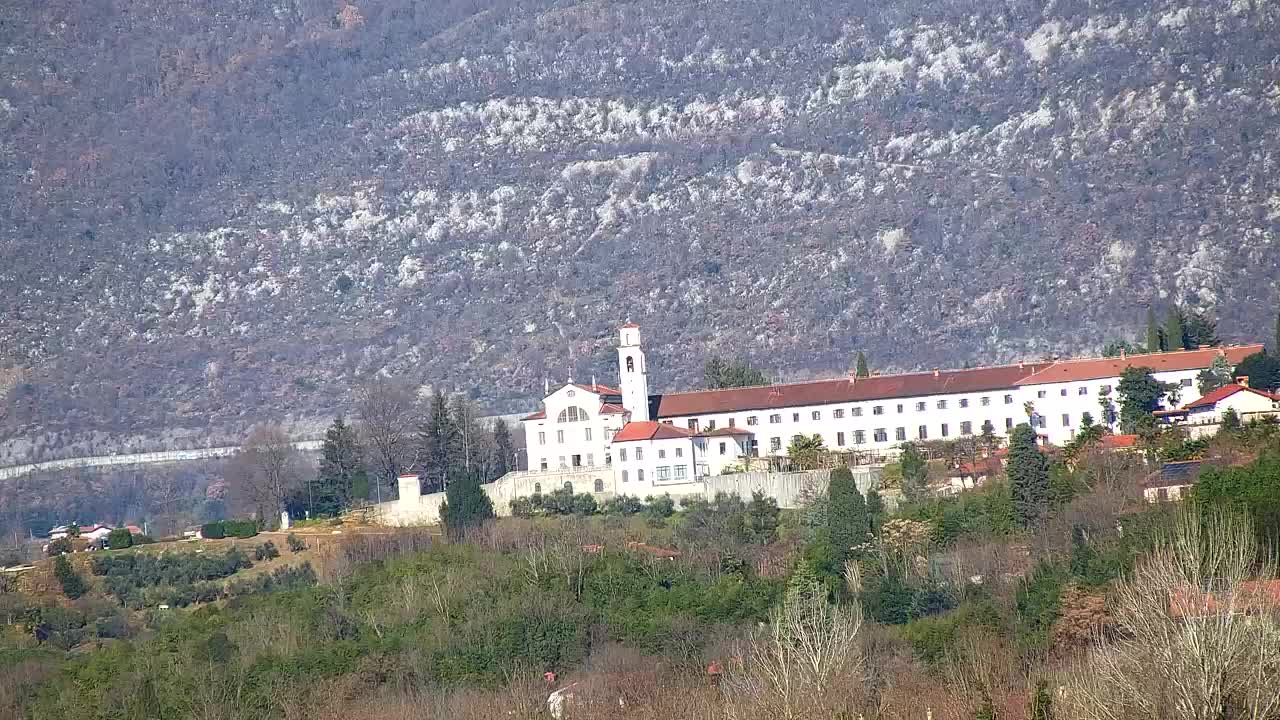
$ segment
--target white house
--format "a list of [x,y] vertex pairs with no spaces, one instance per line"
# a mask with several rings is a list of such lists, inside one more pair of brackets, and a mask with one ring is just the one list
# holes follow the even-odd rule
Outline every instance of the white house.
[[1240,377],[1235,382],[1217,389],[1175,410],[1158,413],[1162,420],[1166,423],[1185,427],[1192,438],[1199,438],[1215,434],[1220,429],[1224,416],[1230,411],[1234,412],[1238,420],[1242,423],[1257,419],[1280,418],[1280,396],[1250,387],[1247,377]]
[[722,472],[749,456],[781,456],[797,434],[818,435],[830,450],[891,454],[904,442],[956,438],[981,434],[987,425],[998,436],[1029,420],[1050,443],[1062,444],[1072,439],[1086,413],[1102,423],[1104,398],[1119,406],[1116,388],[1126,367],[1149,367],[1157,380],[1178,386],[1177,403],[1198,400],[1195,376],[1222,355],[1231,365],[1262,349],[1260,344],[1118,357],[1022,362],[1000,366],[841,378],[743,388],[649,394],[647,361],[638,326],[629,323],[618,331],[619,390],[600,385],[567,384],[544,397],[542,410],[524,418],[529,466],[535,483],[537,474],[594,471],[612,475],[607,491],[641,496]]

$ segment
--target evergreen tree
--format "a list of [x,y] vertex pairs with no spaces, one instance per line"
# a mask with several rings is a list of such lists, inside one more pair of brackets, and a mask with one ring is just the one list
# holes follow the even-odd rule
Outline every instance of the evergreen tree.
[[428,417],[418,433],[419,456],[419,466],[425,488],[429,492],[437,492],[444,488],[452,477],[460,459],[459,455],[460,433],[454,422],[453,415],[447,399],[441,392],[437,391],[432,397],[428,411]]
[[1197,387],[1201,395],[1207,394],[1232,382],[1232,369],[1225,357],[1221,355],[1214,357],[1209,367],[1197,374]]
[[1049,503],[1049,469],[1048,462],[1036,444],[1036,434],[1028,424],[1020,424],[1014,428],[1009,442],[1008,476],[1011,488],[1015,518],[1022,527],[1029,527],[1038,519]]
[[1154,308],[1149,307],[1147,313],[1147,351],[1155,353],[1161,350],[1161,335],[1160,330],[1157,324]]
[[[860,350],[857,354],[856,363],[855,376],[859,378],[865,378],[870,376],[869,366],[864,352]],[[1280,325],[1278,325],[1278,332],[1280,332]]]
[[776,536],[780,512],[776,499],[772,497],[766,497],[762,491],[756,491],[747,505],[744,517],[744,529],[746,537],[753,543],[765,545],[773,541]]
[[54,574],[60,585],[65,596],[72,600],[80,598],[87,592],[88,588],[84,580],[72,567],[66,555],[59,555],[54,562]]
[[505,420],[499,418],[494,423],[492,430],[494,445],[494,457],[492,465],[492,479],[500,478],[512,469],[511,462],[514,456],[509,428]]
[[1167,312],[1164,327],[1164,342],[1163,349],[1167,351],[1183,350],[1186,346],[1186,340],[1184,333],[1183,313],[1179,307],[1173,305]]
[[1221,342],[1216,334],[1216,321],[1204,311],[1191,311],[1185,313],[1184,328],[1187,348],[1197,348],[1201,346],[1216,346]]
[[928,490],[928,464],[924,456],[913,443],[903,443],[899,461],[902,472],[902,494],[909,500],[915,501],[926,497]]
[[789,579],[784,602],[791,602],[812,597],[821,594],[825,595],[825,591],[817,573],[807,559],[801,558],[797,562],[790,579]]
[[355,428],[345,422],[343,416],[339,414],[327,431],[322,448],[322,456],[316,478],[309,491],[308,503],[310,511],[317,516],[336,516],[349,507],[358,489],[363,488],[366,493],[368,485],[362,451]]
[[866,503],[858,489],[852,473],[844,466],[831,471],[828,492],[828,525],[829,535],[834,551],[837,568],[842,567],[851,554],[851,548],[863,544],[867,540],[870,528]]
[[704,368],[704,384],[707,389],[723,389],[767,385],[767,380],[762,372],[742,362],[728,362],[717,356],[708,360]]
[[1152,412],[1158,409],[1162,399],[1174,386],[1158,381],[1153,377],[1151,368],[1143,367],[1130,367],[1123,370],[1117,388],[1120,398],[1119,420],[1122,432],[1135,433],[1152,419]]
[[868,520],[869,529],[874,534],[879,532],[885,518],[886,510],[883,499],[878,490],[873,487],[868,490],[866,497],[866,509]]
[[461,539],[467,529],[477,527],[495,517],[493,505],[487,494],[483,491],[477,478],[464,475],[450,482],[445,489],[446,498],[440,509],[440,517],[446,531],[453,540]]
[[1280,389],[1280,353],[1274,353],[1258,352],[1243,359],[1240,364],[1236,366],[1233,373],[1234,377],[1247,376],[1251,387],[1269,391]]

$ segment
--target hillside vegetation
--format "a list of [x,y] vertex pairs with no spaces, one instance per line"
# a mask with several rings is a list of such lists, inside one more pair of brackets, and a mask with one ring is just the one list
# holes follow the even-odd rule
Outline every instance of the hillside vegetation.
[[1259,0],[842,3],[770,0],[728,3],[513,0],[112,3],[18,0],[0,7],[0,190],[9,201],[0,208],[0,460],[113,451],[127,438],[234,440],[256,419],[331,415],[354,380],[381,369],[448,390],[472,388],[494,409],[522,409],[549,378],[610,376],[612,329],[627,318],[645,326],[659,389],[693,385],[706,352],[746,357],[778,379],[847,369],[854,349],[866,350],[878,368],[947,365],[1097,348],[1107,337],[1132,334],[1145,302],[1217,308],[1224,337],[1258,339],[1276,308],[1277,94],[1272,62],[1280,51],[1279,6]]

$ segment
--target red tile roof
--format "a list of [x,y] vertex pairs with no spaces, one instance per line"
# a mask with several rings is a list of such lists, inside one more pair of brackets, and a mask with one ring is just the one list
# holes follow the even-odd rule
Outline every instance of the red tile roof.
[[626,412],[624,407],[622,405],[610,403],[606,403],[601,405],[600,414],[622,414]]
[[1118,449],[1131,448],[1135,447],[1138,439],[1137,435],[1133,434],[1113,435],[1109,434],[1101,437],[1099,441],[1099,447],[1106,449]]
[[620,390],[597,384],[586,384],[574,383],[575,387],[600,395],[616,395],[620,396],[622,394]]
[[1147,367],[1158,372],[1164,372],[1208,368],[1215,356],[1223,354],[1231,365],[1236,365],[1246,357],[1262,350],[1263,345],[1248,345],[1135,355],[1130,355],[1124,358],[1099,358],[1057,361],[1048,367],[1025,378],[1018,384],[1025,385],[1093,380],[1117,377],[1128,367]]
[[657,402],[656,416],[661,418],[751,410],[762,410],[914,396],[991,391],[1014,388],[1023,377],[1048,367],[1049,363],[1029,363],[1022,366],[1016,365],[853,378],[849,377],[779,385],[664,394],[650,399]]
[[621,327],[627,329],[638,329],[640,326],[634,323],[628,322]]
[[720,428],[712,430],[706,430],[695,434],[700,437],[717,437],[754,435],[751,431],[746,430],[742,428],[732,427]]
[[1238,384],[1232,383],[1219,388],[1184,406],[1183,410],[1195,409],[1214,406],[1219,402],[1239,392],[1250,392],[1273,401],[1279,399],[1276,395],[1257,389]]
[[545,410],[540,410],[526,416],[520,419],[523,421],[527,421],[541,419],[545,419],[546,415]]
[[693,432],[667,424],[654,421],[634,421],[626,424],[613,438],[614,443],[631,441],[682,438],[693,437]]

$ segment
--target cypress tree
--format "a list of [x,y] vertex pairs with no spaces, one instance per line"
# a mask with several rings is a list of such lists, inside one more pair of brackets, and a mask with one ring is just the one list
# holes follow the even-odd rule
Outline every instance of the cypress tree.
[[885,514],[885,508],[883,499],[879,492],[873,487],[869,489],[866,495],[866,508],[869,530],[873,533],[878,533],[883,523]]
[[509,429],[505,420],[499,418],[494,423],[492,431],[494,443],[494,451],[493,468],[494,480],[501,477],[511,470],[511,461],[514,457]]
[[346,422],[340,414],[326,432],[319,469],[309,497],[312,512],[321,516],[334,516],[346,509],[361,488],[366,494],[368,485],[359,441],[354,428]]
[[440,517],[446,531],[451,539],[459,540],[467,529],[477,527],[495,517],[492,501],[481,488],[478,478],[464,475],[448,483],[445,492],[446,498],[440,509]]
[[60,585],[65,596],[73,600],[83,596],[88,590],[88,586],[84,580],[73,568],[65,555],[59,555],[54,564],[54,574]]
[[902,492],[906,498],[913,501],[921,499],[927,494],[928,486],[928,469],[927,460],[915,445],[911,443],[904,443],[899,459],[902,472]]
[[1182,310],[1176,306],[1172,306],[1168,311],[1164,326],[1164,351],[1174,351],[1183,349],[1186,345]]
[[852,548],[865,542],[869,531],[869,525],[867,508],[864,498],[857,488],[853,475],[848,468],[840,467],[831,472],[828,490],[829,503],[828,510],[828,528],[837,566],[842,567],[850,555]]
[[1049,502],[1049,465],[1036,444],[1036,435],[1030,426],[1024,423],[1015,427],[1009,440],[1008,476],[1011,488],[1015,518],[1022,527],[1028,527],[1038,519]]
[[1147,352],[1159,352],[1161,349],[1161,337],[1160,330],[1157,324],[1155,313],[1153,308],[1149,307],[1147,313]]
[[[870,374],[867,359],[863,351],[858,351],[856,359],[856,365],[855,376],[859,378],[869,377]],[[1280,323],[1278,323],[1278,333],[1280,333]]]
[[445,488],[448,480],[452,479],[455,468],[461,466],[460,440],[461,434],[456,424],[447,399],[442,392],[437,391],[430,402],[427,420],[418,432],[419,456],[424,459],[420,465],[426,492],[437,492]]

